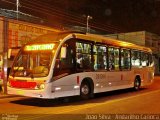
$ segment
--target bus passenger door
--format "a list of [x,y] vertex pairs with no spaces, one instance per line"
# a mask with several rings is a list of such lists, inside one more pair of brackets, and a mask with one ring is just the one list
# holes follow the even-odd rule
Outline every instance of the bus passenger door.
[[59,53],[56,58],[53,77],[54,78],[58,76],[62,76],[61,77],[72,74],[75,72],[75,51],[74,46],[75,42],[72,42],[72,39],[69,40],[63,44],[59,52]]

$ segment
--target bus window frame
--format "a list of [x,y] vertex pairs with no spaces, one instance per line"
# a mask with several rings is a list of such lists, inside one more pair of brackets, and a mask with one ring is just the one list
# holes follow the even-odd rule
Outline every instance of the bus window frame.
[[[106,59],[106,64],[107,68],[105,69],[99,69],[95,70],[94,67],[94,61],[93,62],[93,67],[94,71],[109,71],[109,63],[108,58],[109,60],[108,55],[108,45],[97,42],[94,44],[93,43],[93,48],[94,50],[94,46],[99,46],[107,48],[106,49],[106,55],[105,53]],[[94,60],[94,56],[95,55],[93,50],[92,49],[93,53],[92,55],[93,57]]]
[[[75,55],[76,67],[76,71],[77,73],[87,71],[94,71],[94,64],[93,51],[94,42],[92,41],[88,41],[81,39],[77,39],[76,37],[75,43]],[[90,68],[88,69],[82,68],[78,68],[77,57],[77,53],[79,53],[81,52],[77,52],[76,49],[77,51],[76,43],[90,44],[90,49],[91,47],[90,51],[91,49],[90,54],[91,58],[90,61]],[[84,53],[82,51],[81,54],[88,54],[90,53]]]
[[[120,66],[120,47],[116,46],[114,46],[108,45],[107,50],[108,58],[107,62],[108,61],[107,65],[108,63],[108,71],[117,71],[121,71]],[[119,61],[118,66],[119,64],[118,70],[115,70],[115,68],[113,69],[114,70],[110,70],[109,61],[109,48],[118,49],[119,51]],[[115,57],[114,55],[114,59],[115,61]],[[114,68],[116,66],[114,64]]]
[[[150,53],[145,51],[141,51],[141,66],[143,67],[149,67],[150,65],[149,58],[150,60],[149,56],[152,55]],[[142,63],[142,53],[145,54],[147,54],[147,58],[148,62],[146,65],[147,66],[143,66]]]
[[[132,67],[132,63],[131,59],[132,57],[131,53],[131,49],[122,47],[120,49],[120,70],[123,71],[131,71]],[[130,54],[130,58],[129,56],[130,61],[129,64],[130,62],[129,69],[126,69],[122,68],[121,62],[122,58],[121,50],[128,50]]]
[[[136,49],[131,49],[131,67],[141,67],[142,66],[141,61],[141,52],[143,51]],[[136,66],[133,66],[132,63],[132,51],[136,51],[139,52],[140,56],[139,60],[140,58],[140,65]]]

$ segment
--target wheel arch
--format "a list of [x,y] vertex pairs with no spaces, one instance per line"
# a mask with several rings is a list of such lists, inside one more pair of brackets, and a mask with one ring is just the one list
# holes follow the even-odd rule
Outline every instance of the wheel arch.
[[134,88],[133,86],[134,90],[138,91],[140,89],[141,85],[141,79],[140,75],[136,75],[134,81]]
[[135,80],[137,78],[140,82],[141,84],[141,77],[138,73],[136,76],[135,74]]

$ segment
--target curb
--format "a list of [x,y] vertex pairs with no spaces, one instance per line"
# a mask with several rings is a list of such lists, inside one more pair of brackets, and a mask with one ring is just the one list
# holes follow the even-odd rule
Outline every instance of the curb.
[[17,96],[19,95],[13,95],[5,94],[1,92],[0,93],[0,99],[7,98],[19,97]]

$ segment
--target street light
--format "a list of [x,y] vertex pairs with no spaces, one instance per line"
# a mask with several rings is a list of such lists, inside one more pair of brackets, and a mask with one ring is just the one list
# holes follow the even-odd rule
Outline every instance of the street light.
[[16,4],[17,8],[16,13],[17,11],[17,21],[18,19],[19,6],[20,5],[19,0],[16,0]]
[[93,17],[88,15],[87,18],[87,26],[86,30],[88,31],[86,31],[88,34],[89,30],[89,20],[93,19],[91,18]]

